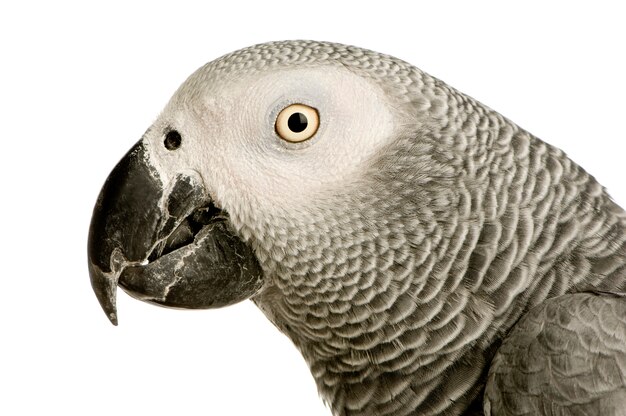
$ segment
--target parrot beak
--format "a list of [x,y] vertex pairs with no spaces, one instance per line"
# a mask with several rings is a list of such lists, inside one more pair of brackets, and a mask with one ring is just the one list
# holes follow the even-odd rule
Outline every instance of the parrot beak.
[[159,305],[181,308],[210,308],[230,305],[248,298],[255,294],[263,285],[263,275],[252,249],[236,236],[225,213],[214,206],[198,174],[194,172],[179,174],[168,183],[163,183],[155,169],[149,164],[144,145],[140,140],[125,156],[112,171],[101,190],[94,209],[88,237],[88,264],[92,287],[109,320],[117,326],[116,291],[118,284],[133,297]]

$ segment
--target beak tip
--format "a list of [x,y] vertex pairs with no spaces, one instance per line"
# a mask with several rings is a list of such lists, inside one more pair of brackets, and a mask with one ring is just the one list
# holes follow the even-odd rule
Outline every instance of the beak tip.
[[119,325],[117,316],[116,301],[117,277],[112,277],[100,271],[98,267],[90,263],[90,276],[93,289],[100,304],[108,319],[115,326]]
[[103,299],[99,299],[102,308],[110,322],[115,326],[119,325],[118,324],[118,318],[114,298],[109,297],[105,300]]
[[107,315],[107,316],[112,324],[115,326],[118,326],[118,321],[117,314],[114,312],[112,312]]
[[118,318],[115,303],[115,294],[111,295],[111,291],[109,291],[108,296],[105,298],[98,297],[102,308],[110,322],[115,326],[119,325],[118,324]]

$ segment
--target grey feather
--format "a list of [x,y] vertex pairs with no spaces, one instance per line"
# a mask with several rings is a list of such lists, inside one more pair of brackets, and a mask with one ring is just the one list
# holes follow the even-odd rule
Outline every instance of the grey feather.
[[578,293],[549,299],[533,309],[524,316],[507,337],[491,365],[485,398],[486,415],[592,415],[626,415],[626,308],[625,295],[601,293]]
[[[290,41],[262,44],[229,54],[200,68],[180,88],[143,140],[163,179],[173,174],[166,169],[200,169],[210,194],[227,214],[237,235],[252,247],[266,279],[262,290],[252,299],[274,324],[292,340],[308,362],[322,397],[337,416],[469,415],[482,413],[483,395],[491,362],[506,337],[491,374],[487,404],[492,414],[511,414],[504,396],[519,392],[515,406],[559,415],[532,395],[542,388],[545,400],[571,400],[562,407],[573,411],[578,390],[590,401],[602,396],[602,410],[623,403],[624,298],[572,294],[584,291],[626,292],[626,215],[597,181],[563,153],[482,104],[400,59],[354,47],[314,41]],[[325,71],[342,80],[358,80],[357,86],[380,92],[380,108],[387,104],[397,122],[390,137],[378,138],[376,151],[360,154],[366,140],[347,149],[335,140],[342,132],[324,131],[326,141],[292,147],[274,142],[274,129],[262,138],[255,122],[271,120],[272,111],[264,107],[256,113],[239,104],[258,105],[258,79],[273,76],[271,92],[282,89],[280,74],[299,68],[297,81],[310,88],[340,89],[343,85],[315,85]],[[553,372],[540,372],[536,378],[522,376],[524,365],[536,366],[553,360],[566,368],[569,385]],[[174,157],[162,148],[162,132],[177,127],[186,141]],[[320,119],[349,123],[364,103],[353,102],[339,114],[320,113]],[[566,332],[575,356],[568,357],[552,338]],[[586,344],[585,331],[597,330],[595,344]],[[325,143],[331,147],[319,152],[319,159],[305,158]],[[230,118],[232,108],[243,109],[240,118]],[[530,354],[519,350],[524,343],[535,346]],[[325,167],[307,176],[310,165]],[[566,313],[572,313],[569,323],[558,321]],[[609,363],[619,361],[619,369],[612,372]],[[274,166],[289,163],[278,175]],[[568,375],[583,371],[583,379]],[[305,177],[307,186],[296,181]]]
[[[481,395],[491,359],[504,335],[526,311],[549,298],[586,289],[626,290],[626,216],[596,180],[555,148],[538,139],[495,112],[402,61],[384,55],[343,46],[311,42],[292,42],[261,45],[226,58],[221,65],[240,61],[251,67],[278,66],[304,61],[308,64],[338,63],[374,80],[405,103],[417,122],[389,145],[370,166],[359,182],[343,189],[341,194],[322,195],[306,215],[286,212],[260,222],[245,218],[234,219],[243,234],[253,245],[272,284],[253,300],[294,341],[310,365],[322,396],[330,403],[336,415],[410,415],[463,414]],[[282,239],[268,238],[279,229]]]

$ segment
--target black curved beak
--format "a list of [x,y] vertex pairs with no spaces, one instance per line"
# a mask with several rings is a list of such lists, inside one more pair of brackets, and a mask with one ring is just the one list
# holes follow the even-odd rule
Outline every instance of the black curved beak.
[[184,308],[209,308],[229,305],[248,298],[260,289],[263,282],[261,269],[251,248],[235,235],[225,213],[214,207],[199,175],[195,172],[180,174],[165,184],[159,174],[149,163],[144,145],[140,140],[125,156],[113,170],[103,186],[94,209],[88,237],[88,262],[92,287],[103,309],[112,323],[117,326],[116,291],[118,283],[127,292],[138,299],[165,306]]

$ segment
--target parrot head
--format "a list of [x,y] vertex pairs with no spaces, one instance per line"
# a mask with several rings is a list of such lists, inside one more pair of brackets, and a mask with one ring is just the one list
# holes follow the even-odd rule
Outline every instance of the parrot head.
[[[117,323],[115,298],[118,285],[137,299],[175,308],[215,308],[250,299],[295,343],[308,363],[321,395],[338,415],[463,414],[479,402],[488,367],[501,337],[530,307],[573,288],[600,287],[611,268],[623,263],[623,243],[613,244],[624,215],[597,182],[560,151],[529,134],[499,114],[399,59],[358,48],[314,41],[286,41],[258,45],[229,54],[201,67],[182,84],[155,122],[111,172],[95,204],[88,240],[88,260],[92,287],[111,322]],[[612,247],[615,262],[604,252]]]
[[[114,325],[117,321],[115,298],[117,285],[136,298],[156,304],[180,308],[208,308],[228,305],[263,294],[274,293],[277,286],[291,293],[298,287],[345,286],[332,281],[319,281],[320,273],[311,273],[310,267],[323,268],[331,264],[345,268],[362,255],[342,253],[348,248],[372,244],[377,231],[367,223],[376,220],[378,210],[360,212],[353,210],[365,200],[377,201],[381,193],[370,199],[384,150],[400,135],[419,127],[407,107],[406,86],[388,81],[404,77],[409,80],[409,66],[399,60],[356,48],[316,42],[279,42],[256,46],[227,55],[198,69],[179,88],[156,121],[111,172],[96,201],[89,233],[88,256],[91,284],[104,310]],[[334,259],[336,253],[345,257],[342,263]],[[284,286],[284,279],[293,281],[289,289]],[[336,279],[352,274],[344,270]]]

